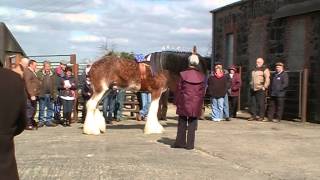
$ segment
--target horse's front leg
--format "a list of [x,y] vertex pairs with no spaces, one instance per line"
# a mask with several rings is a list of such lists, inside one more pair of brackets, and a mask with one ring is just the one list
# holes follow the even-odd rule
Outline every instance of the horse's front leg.
[[85,134],[98,135],[102,132],[104,132],[106,131],[106,127],[105,120],[103,116],[98,107],[103,97],[107,95],[109,93],[108,89],[104,89],[102,92],[98,93],[94,93],[93,95],[87,103],[86,105],[87,107],[87,112],[85,120],[83,127],[83,133]]
[[152,92],[151,91],[152,98],[151,105],[150,105],[144,130],[145,135],[146,134],[150,134],[161,133],[165,130],[164,129],[160,123],[159,123],[157,115],[159,105],[159,101],[161,96],[161,90],[157,90]]

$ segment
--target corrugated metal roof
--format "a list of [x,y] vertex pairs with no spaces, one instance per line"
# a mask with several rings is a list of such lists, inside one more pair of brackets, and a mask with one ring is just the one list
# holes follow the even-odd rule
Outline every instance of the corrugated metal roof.
[[25,52],[23,50],[8,28],[7,27],[3,22],[0,22],[0,60],[4,65],[4,60],[6,52],[7,53],[20,53],[24,56],[26,56]]
[[320,11],[320,0],[311,0],[309,1],[302,2],[300,3],[290,4],[280,8],[272,15],[273,19],[277,19],[286,17],[300,15],[318,11]]

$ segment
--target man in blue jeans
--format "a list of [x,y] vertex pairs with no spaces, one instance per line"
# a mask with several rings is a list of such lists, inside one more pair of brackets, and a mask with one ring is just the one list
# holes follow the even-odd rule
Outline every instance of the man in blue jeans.
[[[149,92],[143,91],[145,92],[140,92],[141,97],[140,106],[141,104],[139,114],[137,114],[136,119],[137,120],[139,121],[144,120],[147,116],[149,108],[151,101],[151,93]],[[146,78],[146,67],[149,66],[150,66],[150,58],[147,58],[151,56],[145,56],[142,54],[136,54],[135,57],[136,62],[140,63],[139,64],[139,67],[141,78],[144,79]]]
[[53,118],[53,104],[53,100],[56,96],[55,80],[56,80],[54,73],[51,71],[50,62],[48,61],[44,61],[43,67],[44,68],[37,72],[37,76],[40,82],[39,106],[39,118],[38,127],[41,127],[45,125],[49,127],[54,126],[56,126],[56,124],[52,122]]
[[[227,92],[225,96],[224,95],[223,111],[223,117],[226,121],[230,121],[229,108],[229,97],[228,99],[229,92]],[[231,80],[229,74],[229,73],[225,68],[224,71],[225,76],[226,74],[227,80],[227,87],[228,91],[229,91],[229,90],[231,86]]]
[[223,109],[223,116],[226,121],[230,121],[229,110],[229,106],[228,93],[227,93],[224,98]]
[[118,91],[118,92],[116,96],[115,110],[114,112],[117,123],[118,122],[122,120],[123,120],[122,114],[123,106],[125,98],[126,91],[125,89],[121,89],[119,90]]
[[149,108],[151,101],[151,93],[147,92],[142,92],[140,93],[141,95],[141,111],[140,109],[138,116],[137,114],[137,119],[138,121],[145,120],[145,119],[147,116]]
[[103,115],[107,124],[112,124],[113,116],[114,111],[115,113],[115,106],[116,102],[117,90],[115,85],[111,85],[110,92],[106,95],[103,98]]

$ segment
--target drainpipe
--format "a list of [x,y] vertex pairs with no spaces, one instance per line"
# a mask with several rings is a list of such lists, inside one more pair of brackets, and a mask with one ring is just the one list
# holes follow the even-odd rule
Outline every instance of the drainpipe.
[[210,73],[211,71],[213,68],[213,67],[215,60],[215,26],[216,28],[215,21],[215,12],[213,11],[211,11],[212,15],[212,53],[211,62]]
[[302,115],[301,119],[304,124],[307,120],[307,108],[308,92],[308,82],[309,70],[308,68],[304,68],[303,74],[302,97]]

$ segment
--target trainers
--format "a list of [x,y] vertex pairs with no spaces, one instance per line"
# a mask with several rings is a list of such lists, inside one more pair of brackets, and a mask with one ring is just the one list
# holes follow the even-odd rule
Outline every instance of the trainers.
[[32,125],[28,125],[25,129],[26,130],[34,130],[34,127]]
[[39,128],[44,126],[45,125],[44,122],[39,122],[38,125]]
[[264,121],[264,118],[262,117],[260,117],[255,120],[257,121]]
[[272,122],[279,123],[281,121],[278,119],[273,119]]
[[267,118],[265,119],[260,120],[263,122],[271,122],[271,120]]
[[137,114],[136,116],[136,120],[139,121],[143,120],[142,119],[140,114]]
[[54,127],[58,125],[50,121],[46,121],[48,122],[45,122],[45,125],[48,127]]
[[247,120],[249,121],[254,121],[258,118],[254,117],[252,117]]

